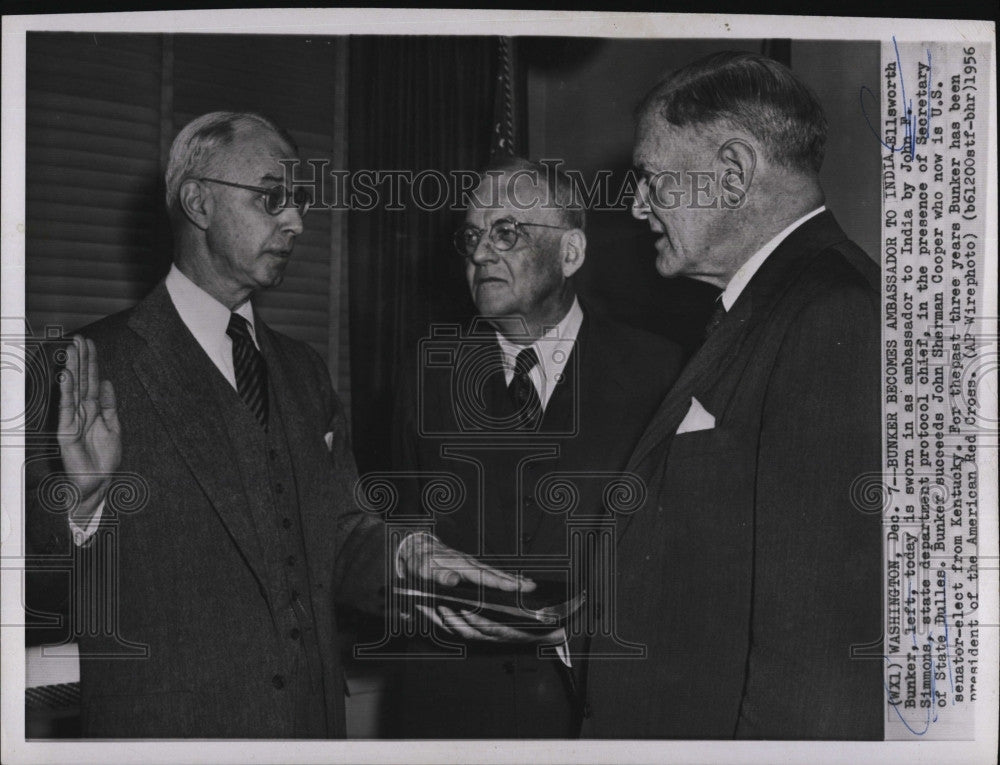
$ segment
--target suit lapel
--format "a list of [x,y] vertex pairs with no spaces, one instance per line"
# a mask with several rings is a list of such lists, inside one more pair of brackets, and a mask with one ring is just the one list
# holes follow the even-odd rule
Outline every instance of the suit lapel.
[[[661,461],[666,455],[662,446],[672,438],[688,410],[693,396],[717,417],[721,413],[708,398],[708,389],[723,375],[739,354],[754,327],[770,314],[776,303],[820,252],[847,239],[829,210],[811,219],[791,233],[770,255],[740,295],[715,332],[710,336],[688,364],[654,416],[638,443],[626,470],[638,472],[649,483],[657,466],[645,464],[655,450]],[[635,514],[626,517],[618,526],[619,540]]]
[[220,373],[184,325],[161,282],[148,297],[137,306],[128,324],[148,345],[133,359],[133,368],[165,430],[259,580],[265,582],[265,561],[242,482],[234,480],[236,458],[208,375]]
[[[560,453],[548,471],[574,471],[600,464],[597,458],[601,444],[615,438],[619,416],[612,403],[627,395],[628,383],[622,376],[623,365],[620,348],[605,338],[599,325],[586,312],[565,370],[564,382],[558,385],[549,402],[543,424],[559,433],[567,433],[569,425],[575,425],[573,436],[559,437]],[[542,512],[534,535],[536,540],[552,540],[554,535],[564,536],[568,517]]]
[[752,309],[752,300],[740,300],[727,315],[721,325],[706,341],[684,369],[657,411],[635,448],[626,469],[635,472],[653,449],[672,437],[691,404],[691,399],[707,381],[717,374],[737,352],[745,337]]

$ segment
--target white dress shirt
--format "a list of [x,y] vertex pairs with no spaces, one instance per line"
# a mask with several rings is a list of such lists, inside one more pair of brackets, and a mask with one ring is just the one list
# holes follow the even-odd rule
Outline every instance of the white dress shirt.
[[[232,341],[226,333],[230,319],[231,311],[185,275],[173,264],[164,282],[172,302],[184,324],[210,359],[235,390],[236,383],[232,351]],[[248,300],[234,311],[249,322],[251,337],[259,349],[251,304]]]
[[523,346],[512,342],[498,331],[497,338],[503,355],[506,384],[510,385],[515,373],[515,362],[517,355],[527,347],[533,347],[540,362],[530,370],[529,375],[538,393],[543,412],[557,383],[561,380],[567,363],[574,346],[583,318],[583,312],[575,296],[572,306],[560,322],[529,346]]
[[770,254],[795,230],[804,223],[825,210],[825,204],[801,217],[783,230],[770,240],[740,267],[729,282],[720,297],[723,306],[726,311],[730,311],[739,296]]

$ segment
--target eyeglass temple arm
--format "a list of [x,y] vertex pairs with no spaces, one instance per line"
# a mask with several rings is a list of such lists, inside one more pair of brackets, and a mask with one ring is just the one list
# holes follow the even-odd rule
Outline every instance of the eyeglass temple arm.
[[545,224],[528,222],[515,222],[515,225],[523,226],[527,226],[544,227],[556,229],[566,229],[569,227],[563,226],[558,226],[549,224]]
[[270,191],[270,188],[246,185],[212,178],[203,177],[198,179],[199,180],[205,182],[210,182],[228,186],[261,193],[266,193]]

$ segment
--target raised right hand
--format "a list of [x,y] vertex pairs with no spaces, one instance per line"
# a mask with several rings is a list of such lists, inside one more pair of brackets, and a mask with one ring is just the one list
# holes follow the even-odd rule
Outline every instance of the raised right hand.
[[110,380],[100,380],[99,376],[96,347],[92,341],[76,335],[67,350],[65,368],[59,372],[60,395],[58,437],[65,473],[79,491],[80,503],[71,513],[74,521],[82,525],[89,521],[105,496],[111,475],[119,466],[122,454],[121,437],[114,390]]

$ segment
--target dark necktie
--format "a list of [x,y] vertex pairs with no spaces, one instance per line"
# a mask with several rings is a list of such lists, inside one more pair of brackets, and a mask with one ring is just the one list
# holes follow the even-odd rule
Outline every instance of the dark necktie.
[[705,330],[705,339],[709,337],[716,331],[726,315],[726,310],[721,300],[720,300],[712,314]]
[[535,429],[540,420],[542,411],[541,402],[537,391],[529,373],[538,363],[538,357],[533,347],[528,347],[519,352],[515,360],[514,375],[508,387],[508,391],[515,405],[517,413],[517,428]]
[[268,419],[268,397],[266,364],[262,354],[257,348],[251,336],[249,322],[240,315],[232,313],[226,333],[232,340],[233,360],[237,389],[241,398],[254,414],[262,426],[266,428]]

